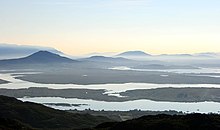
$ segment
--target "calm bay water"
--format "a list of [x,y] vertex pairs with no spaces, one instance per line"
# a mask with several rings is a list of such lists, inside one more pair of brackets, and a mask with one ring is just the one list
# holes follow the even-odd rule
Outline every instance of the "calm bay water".
[[[82,110],[86,109],[101,110],[120,110],[122,111],[138,109],[143,110],[161,111],[166,110],[173,110],[187,112],[193,112],[210,113],[208,112],[218,113],[220,109],[220,103],[214,102],[187,103],[169,102],[162,102],[147,100],[140,100],[121,102],[108,102],[91,100],[77,99],[69,99],[57,97],[45,97],[25,98],[18,98],[23,101],[29,101],[39,103],[58,103],[81,104],[89,104],[87,105],[83,105],[79,107],[71,106],[72,107],[56,106],[49,106],[54,108],[63,110],[74,109]],[[220,88],[220,85],[212,84],[160,84],[138,83],[132,83],[118,84],[86,85],[64,84],[46,84],[34,83],[20,80],[14,78],[17,77],[12,74],[29,74],[35,72],[26,72],[22,73],[5,73],[0,74],[0,78],[12,82],[7,84],[0,84],[0,88],[17,89],[21,88],[38,87],[46,87],[56,89],[72,88],[73,89],[106,89],[105,94],[116,96],[121,96],[115,93],[123,92],[127,90],[144,89],[160,88],[167,87],[174,87],[178,88],[189,87],[211,87]]]
[[127,111],[136,109],[145,110],[159,111],[172,110],[187,112],[191,112],[208,113],[212,112],[213,113],[219,113],[220,109],[220,103],[212,102],[189,103],[169,102],[162,102],[147,100],[140,100],[121,102],[108,102],[102,101],[88,100],[72,98],[66,99],[67,98],[53,97],[38,97],[34,98],[20,98],[20,100],[25,101],[29,101],[39,103],[59,103],[78,104],[89,104],[87,105],[83,105],[79,107],[71,106],[72,107],[56,106],[49,106],[58,109],[65,110],[74,109],[83,110],[87,109],[98,110],[108,110],[115,111],[113,110]]

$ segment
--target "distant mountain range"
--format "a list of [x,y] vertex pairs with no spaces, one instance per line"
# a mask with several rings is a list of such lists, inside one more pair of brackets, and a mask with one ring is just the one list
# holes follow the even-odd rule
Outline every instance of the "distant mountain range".
[[127,56],[125,57],[129,56],[130,58],[130,56],[134,57],[139,56],[151,56],[151,55],[146,53],[142,51],[126,51],[128,52],[124,52],[117,55],[115,56]]
[[53,48],[49,47],[32,46],[24,45],[8,44],[6,44],[0,43],[0,59],[6,59],[19,58],[24,57],[39,51],[42,50],[51,52],[57,54],[63,55],[63,53]]
[[187,54],[167,54],[153,55],[146,53],[142,51],[127,51],[122,53],[121,53],[117,55],[114,56],[117,57],[121,57],[131,59],[129,58],[133,59],[150,58],[172,58],[170,59],[178,58],[176,59],[181,58],[220,58],[220,53],[203,53]]
[[203,57],[209,57],[218,56],[217,53],[205,53],[189,54],[169,54],[153,55],[149,54],[142,51],[128,51],[121,53],[115,56],[126,57],[200,57],[198,56]]
[[45,63],[65,63],[76,62],[76,61],[65,57],[59,56],[61,55],[56,54],[46,51],[39,51],[35,53],[23,58],[14,59],[0,60],[0,63],[3,64],[31,64],[42,63],[40,64]]
[[[50,47],[30,46],[23,45],[9,44],[1,44],[0,42],[0,60],[3,59],[5,64],[6,62],[23,63],[32,63],[37,62],[35,63],[52,62],[70,62],[74,61],[70,58],[66,58],[68,57],[72,57],[73,59],[73,56],[69,56],[55,49]],[[112,53],[96,53],[91,56],[87,55],[86,57],[78,59],[81,61],[104,62],[132,62],[137,60],[158,61],[176,60],[185,59],[183,60],[192,59],[211,59],[220,58],[220,53],[214,53],[210,52],[206,53],[186,54],[170,54],[152,55],[147,53],[143,51],[127,51],[116,55]],[[49,52],[47,53],[41,53],[43,52]],[[11,59],[9,60],[4,60],[5,59]],[[105,55],[109,54],[109,56]]]
[[99,56],[91,56],[91,57],[79,59],[82,61],[86,61],[101,62],[125,62],[126,61],[127,62],[132,60],[130,60],[125,58],[119,57],[113,57]]
[[[97,65],[100,63],[108,64],[109,63],[117,65],[123,65],[128,66],[130,65],[135,66],[139,64],[161,64],[162,61],[166,61],[166,59],[176,59],[174,58],[179,59],[183,58],[187,59],[198,58],[213,58],[214,56],[218,56],[218,54],[216,53],[201,53],[192,55],[188,54],[184,54],[166,55],[150,55],[146,53],[139,51],[133,51],[125,52],[113,57],[99,56],[92,56],[87,58],[83,58],[75,60],[47,51],[39,51],[27,56],[22,58],[8,59],[4,60],[0,60],[0,64],[1,66],[6,64],[11,65],[24,64],[39,64],[58,63],[74,63],[79,61],[84,62],[90,62],[97,63]],[[139,58],[146,58],[147,61],[143,62],[139,62]]]

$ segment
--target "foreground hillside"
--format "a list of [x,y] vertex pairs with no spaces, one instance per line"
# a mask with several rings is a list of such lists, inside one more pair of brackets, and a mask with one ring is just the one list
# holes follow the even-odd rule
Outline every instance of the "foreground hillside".
[[211,115],[199,114],[191,114],[187,115],[160,115],[148,116],[144,116],[140,118],[117,123],[117,122],[108,123],[104,123],[96,127],[95,130],[200,130],[219,130],[220,128],[220,117],[219,115],[215,115],[209,114]]
[[93,130],[154,130],[195,130],[199,129],[204,130],[216,130],[220,129],[220,116],[212,114],[200,114],[178,115],[159,115],[145,116],[135,119],[122,122],[112,122],[107,118],[99,116],[94,116],[87,114],[83,114],[71,113],[52,109],[39,104],[27,102],[23,102],[11,97],[0,96],[0,130],[12,130],[16,129],[17,130],[46,129],[68,130],[77,129],[81,129],[85,128]]
[[90,128],[107,121],[111,121],[108,118],[89,115],[90,114],[75,114],[49,108],[39,104],[27,102],[23,102],[11,97],[0,96],[0,129],[4,129],[9,128],[13,129],[26,128],[45,129],[73,129]]

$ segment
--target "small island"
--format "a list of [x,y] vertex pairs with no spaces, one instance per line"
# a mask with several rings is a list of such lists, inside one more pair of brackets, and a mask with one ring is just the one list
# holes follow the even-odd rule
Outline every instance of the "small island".
[[8,81],[0,79],[0,84],[4,84],[9,83]]

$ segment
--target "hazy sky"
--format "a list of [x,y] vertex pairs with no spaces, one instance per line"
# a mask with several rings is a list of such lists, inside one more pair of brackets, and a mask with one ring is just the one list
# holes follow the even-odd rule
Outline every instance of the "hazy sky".
[[54,47],[68,54],[82,54],[94,52],[120,52],[128,50],[142,50],[152,54],[173,53],[216,52],[220,52],[220,0],[0,0],[0,43],[11,43],[31,45],[38,45]]

